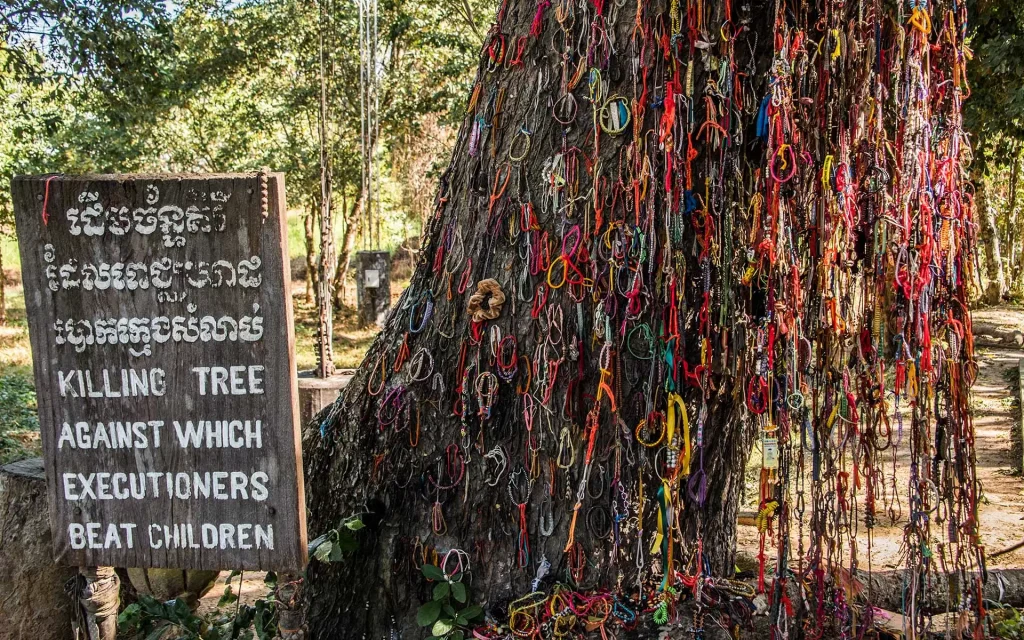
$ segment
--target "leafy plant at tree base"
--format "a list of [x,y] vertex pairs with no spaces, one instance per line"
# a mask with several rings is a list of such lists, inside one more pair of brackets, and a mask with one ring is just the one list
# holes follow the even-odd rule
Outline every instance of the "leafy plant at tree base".
[[[149,596],[140,596],[139,601],[130,605],[118,616],[118,637],[142,640],[268,640],[277,636],[277,604],[272,596],[256,600],[253,605],[240,604],[228,584],[214,611],[204,616],[197,615],[183,599],[161,602]],[[272,572],[267,574],[267,585],[272,588],[272,581],[276,581],[276,576]],[[233,604],[229,612],[221,608]]]
[[354,552],[358,546],[355,533],[365,527],[361,515],[348,517],[338,528],[330,530],[319,536],[309,543],[309,554],[314,558],[322,562],[337,562],[342,560],[345,554]]
[[989,619],[994,637],[1010,640],[1024,640],[1024,618],[1020,610],[990,601],[986,601],[986,605],[989,609]]
[[[204,617],[193,612],[183,599],[161,602],[149,596],[141,596],[138,602],[128,606],[118,617],[119,637],[141,640],[268,640],[277,636],[277,603],[272,592],[277,586],[277,574],[269,571],[263,580],[271,593],[266,599],[257,599],[253,605],[241,604],[231,585],[231,580],[242,573],[234,570],[229,576],[222,595],[214,612]],[[309,555],[322,562],[337,562],[358,548],[356,532],[366,527],[361,514],[346,518],[336,529],[332,529],[312,541],[309,545]],[[457,587],[461,603],[466,601],[466,587],[459,582]],[[463,636],[452,634],[453,640],[462,640]],[[460,619],[468,619],[463,611]]]
[[482,608],[478,605],[470,604],[468,587],[462,581],[464,574],[460,572],[449,576],[437,566],[430,564],[423,564],[420,569],[424,576],[435,583],[432,600],[419,607],[416,618],[420,627],[431,627],[431,635],[427,640],[465,640],[470,623],[482,617]]

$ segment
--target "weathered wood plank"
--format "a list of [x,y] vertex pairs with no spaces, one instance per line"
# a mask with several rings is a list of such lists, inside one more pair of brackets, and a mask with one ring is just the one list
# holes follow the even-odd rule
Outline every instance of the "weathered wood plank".
[[291,306],[286,241],[283,175],[266,173],[194,176],[82,176],[18,177],[12,183],[36,380],[56,557],[68,564],[196,568],[295,568],[304,564],[306,544]]

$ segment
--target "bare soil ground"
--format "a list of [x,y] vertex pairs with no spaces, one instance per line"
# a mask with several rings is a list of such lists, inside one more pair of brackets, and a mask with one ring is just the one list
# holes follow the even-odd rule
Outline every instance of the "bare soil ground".
[[[1024,478],[1020,474],[1021,461],[1020,438],[1020,408],[1018,404],[1019,360],[1024,357],[1024,348],[1013,342],[992,343],[979,339],[977,344],[980,367],[979,377],[973,389],[973,404],[977,444],[978,473],[984,490],[985,502],[981,508],[981,532],[988,552],[992,553],[1024,540]],[[974,313],[975,323],[979,328],[987,325],[1024,333],[1024,306],[986,308]],[[990,564],[995,567],[1008,568],[1024,568],[1024,549],[998,557]]]
[[[266,598],[271,591],[265,583],[266,572],[254,571],[247,571],[231,578],[231,571],[222,571],[216,582],[207,593],[200,599],[197,611],[197,615],[204,616],[215,611],[220,600],[225,593],[225,589],[230,582],[231,592],[238,597],[238,603],[252,605],[257,599]],[[232,603],[221,607],[227,611],[233,611],[236,605]]]

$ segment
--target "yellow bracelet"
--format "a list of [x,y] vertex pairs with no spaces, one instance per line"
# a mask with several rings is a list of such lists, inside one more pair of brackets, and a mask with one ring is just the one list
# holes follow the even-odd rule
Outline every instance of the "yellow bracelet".
[[647,424],[647,420],[641,420],[636,427],[635,434],[636,440],[643,446],[649,448],[657,447],[663,441],[665,434],[665,424],[662,420],[660,432],[656,441],[644,441],[641,437],[641,432]]
[[[610,135],[618,135],[624,132],[631,122],[631,116],[626,99],[620,95],[616,94],[607,99],[602,106],[600,113],[600,124],[602,131]],[[615,126],[615,121],[616,113],[612,109],[619,111],[618,116],[625,112],[625,119]]]

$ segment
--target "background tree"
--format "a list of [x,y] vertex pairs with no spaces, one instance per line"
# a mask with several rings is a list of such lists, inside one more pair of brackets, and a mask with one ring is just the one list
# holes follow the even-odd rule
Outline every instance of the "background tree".
[[[52,99],[57,90],[53,85],[43,82],[30,82],[11,73],[3,73],[0,79],[0,175],[8,176],[34,170],[49,154],[48,141],[53,140],[62,111],[60,102]],[[4,189],[0,194],[0,236],[13,234],[14,225],[13,212],[9,189]],[[0,325],[6,324],[6,281],[2,251],[0,251]],[[31,63],[27,57],[19,63],[23,69]],[[41,64],[37,57],[33,64]]]
[[998,0],[974,0],[971,6],[973,58],[969,66],[971,82],[971,98],[965,105],[965,124],[973,135],[975,158],[971,176],[976,188],[976,200],[988,283],[984,292],[985,301],[995,304],[1009,293],[1012,285],[1024,292],[1024,279],[1020,275],[1019,258],[1024,237],[1017,210],[1021,203],[1016,197],[1017,179],[1024,140],[1024,93],[1021,89],[1020,61],[1024,58],[1024,8],[1017,2]]
[[[189,0],[168,11],[165,3],[23,2],[5,10],[6,75],[3,90],[10,105],[29,92],[50,91],[49,99],[12,115],[8,126],[20,128],[27,135],[6,137],[5,173],[175,171],[241,171],[268,167],[286,172],[289,203],[307,213],[308,263],[315,266],[320,206],[319,143],[317,131],[319,100],[318,4],[307,0],[229,1]],[[418,236],[421,215],[391,196],[412,165],[421,170],[452,138],[448,113],[454,100],[465,92],[480,39],[469,17],[481,2],[454,2],[399,2],[381,3],[381,140],[379,161],[385,172],[384,211],[387,243],[398,242],[404,226]],[[359,52],[354,37],[358,12],[354,2],[330,2],[327,24],[327,74],[330,120],[328,153],[333,172],[334,202],[346,206],[339,220],[339,285],[362,223],[358,88]],[[416,147],[401,142],[418,137],[423,117],[437,129],[436,144]],[[0,200],[0,222],[10,217],[10,205]],[[392,165],[391,156],[404,158]]]
[[[167,24],[163,4],[137,0],[127,2],[44,0],[11,0],[0,11],[0,84],[3,118],[0,128],[4,134],[0,144],[0,175],[8,177],[18,172],[39,171],[62,152],[58,136],[61,120],[74,112],[67,103],[70,90],[86,81],[111,112],[134,113],[130,105],[157,100],[161,92],[159,59],[169,51],[165,37]],[[0,197],[0,233],[12,234],[13,218],[9,190],[4,189]],[[5,277],[2,253],[0,253],[0,326],[6,322]]]

